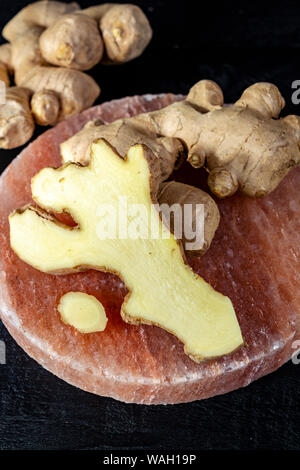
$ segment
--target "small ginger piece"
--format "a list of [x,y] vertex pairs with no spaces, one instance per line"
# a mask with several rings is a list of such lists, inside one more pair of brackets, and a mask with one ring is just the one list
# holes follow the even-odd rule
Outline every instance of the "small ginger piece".
[[63,323],[72,326],[80,332],[84,334],[90,333],[101,332],[105,330],[108,320],[103,306],[97,298],[82,292],[69,292],[61,297],[58,307],[57,307],[62,319]]
[[60,99],[56,92],[52,90],[47,90],[43,89],[33,94],[31,101],[31,110],[36,122],[42,126],[46,126],[55,124],[58,120],[60,112]]
[[[185,344],[185,352],[195,361],[230,353],[243,344],[240,328],[230,299],[217,292],[190,268],[186,263],[180,243],[163,223],[155,207],[161,168],[157,157],[146,147],[139,144],[130,148],[125,159],[121,158],[109,144],[100,139],[92,145],[91,161],[86,168],[71,162],[58,169],[45,168],[32,179],[32,197],[41,209],[31,205],[16,211],[9,217],[11,246],[21,259],[42,272],[61,274],[86,270],[90,268],[118,273],[129,291],[122,305],[121,315],[126,322],[136,324],[143,323],[156,325],[176,335]],[[109,220],[115,213],[117,222],[126,222],[128,237],[104,236],[103,228],[107,225],[102,209],[109,208]],[[134,218],[131,213],[123,220],[124,212],[121,221],[119,209],[120,197],[143,208]],[[65,210],[69,212],[78,225],[72,228],[59,222],[46,211],[59,213]],[[149,236],[149,220],[151,220],[151,234],[156,236]]]
[[43,56],[46,61],[51,64],[81,70],[89,70],[100,62],[104,51],[103,44],[98,25],[96,20],[79,12],[66,15],[60,18],[43,32],[40,38],[40,49]]
[[15,148],[24,144],[32,137],[35,127],[31,112],[29,101],[30,101],[30,91],[24,88],[16,87],[11,87],[6,90],[6,103],[0,106],[0,148],[7,149]]
[[188,99],[189,103],[197,107],[200,107],[202,112],[211,111],[215,109],[219,109],[223,106],[224,102],[223,92],[219,86],[214,82],[210,80],[202,80],[191,88],[188,95]]
[[[239,100],[233,105],[225,107],[214,107],[216,100],[211,99],[211,108],[207,103],[207,98],[201,93],[196,93],[195,87],[199,88],[202,82],[198,82],[191,90],[187,98],[193,105],[208,111],[203,115],[202,126],[199,119],[198,139],[196,145],[202,154],[197,160],[194,153],[189,156],[190,163],[195,167],[205,166],[209,173],[208,184],[212,192],[220,198],[231,196],[238,190],[250,197],[262,197],[273,191],[292,168],[300,164],[300,118],[293,116],[277,119],[285,104],[284,100],[276,86],[269,83],[256,83],[245,90]],[[212,84],[208,83],[208,89]],[[221,89],[219,94],[221,98]]]
[[140,8],[136,5],[127,4],[123,5],[119,4],[113,4],[100,19],[100,28],[104,43],[107,58],[113,63],[122,63],[127,62],[141,55],[144,50],[152,38],[152,30],[148,20]]

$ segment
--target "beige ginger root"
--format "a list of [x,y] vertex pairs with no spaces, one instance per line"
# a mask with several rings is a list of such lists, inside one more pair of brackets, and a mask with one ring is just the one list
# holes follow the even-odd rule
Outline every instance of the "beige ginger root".
[[83,13],[95,18],[99,23],[100,28],[103,39],[107,59],[113,63],[122,63],[127,62],[141,55],[149,43],[152,37],[152,30],[147,18],[140,8],[136,5],[128,4],[106,4],[94,7],[83,10]]
[[[14,212],[9,218],[11,246],[20,258],[40,271],[59,275],[72,272],[84,271],[90,268],[118,273],[129,291],[122,305],[121,314],[124,321],[135,324],[144,323],[157,325],[175,335],[184,343],[186,353],[195,361],[230,353],[243,344],[240,328],[230,299],[217,292],[186,264],[181,245],[163,223],[155,207],[162,168],[156,155],[149,148],[139,144],[130,148],[125,158],[121,158],[105,140],[99,140],[92,145],[90,165],[85,167],[70,162],[58,169],[44,168],[32,179],[32,196],[38,206],[28,206]],[[128,237],[106,236],[105,227],[115,213],[117,226],[122,222],[128,230]],[[119,211],[120,198],[143,207],[136,219]],[[77,223],[77,227],[71,228],[59,222],[47,212],[59,213],[68,210]],[[110,206],[109,219],[102,219],[98,208]],[[149,223],[151,219],[151,233]]]
[[86,70],[90,69],[100,62],[104,51],[103,43],[96,20],[79,12],[66,15],[61,17],[51,26],[44,31],[40,38],[40,47],[41,53],[45,60],[50,64],[81,70]]
[[45,60],[51,64],[81,70],[88,70],[101,61],[105,50],[105,60],[114,63],[123,63],[131,60],[142,54],[152,37],[152,31],[147,18],[138,6],[127,4],[123,5],[117,4],[103,4],[63,16],[46,29],[40,37],[40,49]]
[[5,65],[9,74],[13,74],[12,57],[11,44],[7,43],[0,45],[0,62]]
[[285,102],[276,86],[268,83],[258,83],[247,89],[238,102],[230,106],[222,106],[224,101],[222,91],[217,84],[208,80],[202,80],[191,89],[186,99],[160,110],[130,118],[119,120],[107,125],[102,125],[97,122],[88,124],[83,130],[61,145],[61,152],[63,161],[73,160],[83,164],[89,162],[90,146],[93,140],[100,137],[107,139],[118,151],[121,155],[125,155],[127,148],[135,143],[145,143],[155,154],[166,152],[166,157],[161,154],[161,161],[175,153],[179,143],[183,143],[189,162],[196,168],[205,167],[209,174],[208,181],[211,191],[221,198],[234,194],[238,189],[247,196],[261,197],[274,190],[291,169],[300,164],[300,117],[290,116],[276,120]]
[[11,87],[6,90],[6,104],[0,106],[0,148],[9,149],[25,144],[32,136],[34,131],[34,122],[31,113],[29,101],[30,99],[30,93],[27,89],[18,87]]
[[79,9],[78,3],[68,3],[41,1],[27,6],[6,25],[3,31],[4,37],[11,41],[10,45],[0,48],[0,62],[3,55],[14,71],[14,78],[17,86],[28,89],[32,93],[33,114],[37,122],[41,125],[51,125],[92,105],[101,92],[94,79],[79,71],[48,66],[40,51],[39,40],[41,35],[44,30],[63,15]]

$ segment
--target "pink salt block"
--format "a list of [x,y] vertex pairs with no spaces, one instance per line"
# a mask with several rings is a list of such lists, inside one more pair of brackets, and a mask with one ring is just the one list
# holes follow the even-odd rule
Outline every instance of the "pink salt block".
[[[293,344],[300,336],[300,278],[299,261],[300,239],[300,168],[293,170],[272,194],[262,200],[253,200],[238,195],[226,200],[218,202],[221,214],[221,223],[210,249],[203,257],[193,257],[189,259],[191,266],[216,289],[230,297],[234,305],[246,344],[231,355],[197,364],[184,354],[182,345],[174,336],[154,326],[132,326],[123,322],[120,316],[120,307],[126,293],[126,287],[116,276],[91,270],[85,273],[57,276],[41,273],[23,262],[11,251],[9,240],[8,214],[13,210],[31,201],[30,180],[44,166],[60,166],[59,144],[81,129],[88,120],[99,118],[107,122],[164,107],[178,98],[169,94],[156,96],[148,95],[117,100],[92,108],[46,132],[28,147],[12,162],[0,179],[0,249],[0,307],[2,320],[19,345],[32,357],[47,369],[67,382],[90,392],[128,402],[148,404],[162,404],[187,402],[229,392],[275,370],[290,358],[294,351]],[[62,323],[57,308],[60,297],[70,291],[80,291],[96,296],[104,306],[109,320],[105,332],[85,335]],[[186,166],[176,177],[182,181],[204,187],[202,172]]]

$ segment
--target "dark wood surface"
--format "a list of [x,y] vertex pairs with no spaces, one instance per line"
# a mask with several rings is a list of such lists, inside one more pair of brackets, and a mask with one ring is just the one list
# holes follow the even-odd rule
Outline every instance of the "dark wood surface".
[[[23,352],[0,323],[0,340],[5,342],[7,350],[7,365],[0,365],[0,449],[163,449],[192,450],[224,449],[228,450],[281,449],[300,450],[299,368],[290,362],[274,373],[244,388],[226,395],[203,401],[173,406],[141,406],[124,404],[110,399],[94,396],[70,386],[43,369]],[[153,0],[136,2],[142,6],[149,17],[154,30],[153,41],[141,58],[120,67],[97,66],[91,73],[98,81],[103,91],[98,102],[129,95],[162,92],[186,93],[191,85],[201,78],[209,78],[217,81],[223,88],[227,103],[237,99],[245,87],[257,81],[270,81],[278,85],[287,102],[286,112],[300,114],[299,107],[292,104],[292,82],[300,78],[299,60],[300,54],[300,1],[270,2],[231,2],[213,3],[205,10],[202,1]],[[0,0],[0,21],[1,27],[29,1],[19,0]],[[16,149],[11,151],[0,151],[0,171],[21,151]],[[99,3],[92,0],[78,0],[82,7]],[[45,129],[38,128],[36,136]]]

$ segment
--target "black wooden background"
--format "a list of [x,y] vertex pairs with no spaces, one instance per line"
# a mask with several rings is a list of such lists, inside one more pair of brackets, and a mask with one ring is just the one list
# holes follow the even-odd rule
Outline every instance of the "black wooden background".
[[[290,362],[274,373],[240,390],[204,401],[172,406],[142,406],[120,403],[114,400],[91,395],[68,385],[43,369],[23,352],[0,323],[0,340],[5,341],[7,349],[7,365],[0,365],[0,449],[175,449],[179,450],[238,449],[242,450],[265,449],[281,449],[300,450],[299,372],[298,367]],[[292,104],[292,82],[300,78],[300,2],[287,0],[279,2],[209,2],[183,0],[162,0],[136,1],[148,15],[154,30],[152,43],[141,58],[120,67],[97,66],[92,72],[103,90],[99,102],[128,95],[163,92],[186,93],[191,85],[202,78],[209,78],[217,81],[223,88],[227,103],[237,99],[245,87],[256,81],[270,81],[279,86],[287,102],[286,112],[300,114],[298,107]],[[0,27],[30,1],[23,0],[0,0]],[[21,149],[0,152],[0,171],[4,169]],[[96,0],[78,0],[82,7],[98,4]],[[38,128],[36,136],[43,130]]]

